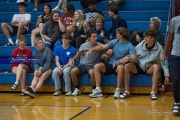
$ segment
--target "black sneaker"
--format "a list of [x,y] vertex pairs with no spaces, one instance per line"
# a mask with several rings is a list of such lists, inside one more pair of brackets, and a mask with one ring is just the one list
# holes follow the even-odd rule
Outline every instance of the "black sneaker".
[[35,93],[32,87],[30,86],[28,86],[27,91],[24,92],[24,94],[32,98],[33,98],[36,96],[34,95]]
[[10,43],[8,43],[3,46],[14,46],[14,44]]

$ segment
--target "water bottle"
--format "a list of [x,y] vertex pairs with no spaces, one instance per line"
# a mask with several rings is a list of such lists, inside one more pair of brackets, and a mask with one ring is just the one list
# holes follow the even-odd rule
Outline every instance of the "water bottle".
[[168,60],[166,60],[164,61],[164,65],[167,69],[169,65]]

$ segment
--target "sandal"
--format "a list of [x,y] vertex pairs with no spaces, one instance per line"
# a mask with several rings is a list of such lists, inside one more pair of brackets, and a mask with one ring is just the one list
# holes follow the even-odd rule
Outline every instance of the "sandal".
[[18,87],[17,83],[16,85],[15,83],[12,87],[12,90],[16,90]]
[[8,43],[3,46],[14,46],[14,44],[10,43]]

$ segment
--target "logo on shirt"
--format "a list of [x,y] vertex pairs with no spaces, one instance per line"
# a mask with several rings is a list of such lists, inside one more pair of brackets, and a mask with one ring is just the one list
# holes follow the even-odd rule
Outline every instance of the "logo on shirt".
[[67,57],[71,56],[70,55],[70,52],[66,52]]

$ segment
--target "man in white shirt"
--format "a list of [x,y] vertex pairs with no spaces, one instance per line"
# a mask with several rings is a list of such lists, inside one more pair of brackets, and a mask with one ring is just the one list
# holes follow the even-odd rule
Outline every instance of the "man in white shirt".
[[28,31],[31,18],[31,15],[26,13],[27,4],[24,2],[22,2],[18,4],[19,8],[19,12],[20,12],[19,14],[15,14],[13,17],[12,22],[11,20],[11,25],[6,24],[8,23],[3,22],[1,25],[2,30],[9,42],[6,44],[4,45],[7,46],[13,46],[14,44],[14,43],[11,38],[10,35],[10,33],[14,33],[15,35],[17,32],[17,38],[15,44],[16,45],[18,45],[18,37],[19,39],[21,35],[27,33]]

